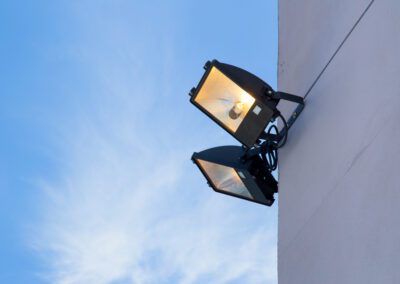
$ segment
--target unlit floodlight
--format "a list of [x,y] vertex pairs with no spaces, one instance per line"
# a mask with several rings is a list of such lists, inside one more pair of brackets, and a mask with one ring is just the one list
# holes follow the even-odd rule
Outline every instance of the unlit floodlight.
[[258,155],[249,156],[247,152],[241,146],[223,146],[209,149],[197,153],[193,153],[192,158],[193,162],[197,165],[207,180],[209,185],[217,192],[270,206],[274,203],[274,199],[273,195],[278,191],[277,182],[268,170],[263,166],[263,162]]

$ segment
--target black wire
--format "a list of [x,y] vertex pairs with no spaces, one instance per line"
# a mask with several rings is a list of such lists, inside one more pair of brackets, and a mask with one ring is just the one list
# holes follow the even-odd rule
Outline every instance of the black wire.
[[317,77],[311,85],[304,96],[304,99],[309,95],[311,91],[314,87],[321,77],[333,60],[353,32],[360,22],[372,5],[373,4],[375,0],[371,0],[370,2],[361,15],[356,22],[352,27],[333,54],[328,61],[322,70],[318,75]]
[[[279,113],[278,114],[283,123],[283,131],[280,132],[283,133],[283,137],[281,137],[279,141],[271,140],[266,139],[263,143],[260,144],[261,150],[261,157],[266,167],[269,171],[273,171],[277,169],[278,165],[278,149],[284,146],[287,141],[288,131],[288,126],[286,121],[284,117]],[[267,134],[279,134],[278,128],[274,123],[267,129]]]
[[278,161],[278,153],[276,149],[271,149],[271,151],[268,151],[267,156],[269,168],[272,171],[276,170],[278,165],[277,163]]
[[288,127],[286,119],[283,117],[281,113],[278,113],[278,115],[282,121],[284,125],[283,129],[284,131],[284,137],[282,138],[277,146],[277,148],[281,148],[282,147],[286,144],[288,133]]
[[[265,165],[269,171],[273,171],[277,169],[278,161],[278,153],[277,151],[278,147],[278,143],[275,141],[271,140],[267,140],[261,144],[261,153],[262,159]],[[278,134],[278,130],[277,126],[274,124],[268,128],[267,133],[267,134]],[[275,131],[275,133],[272,133],[272,131]]]
[[277,155],[276,149],[273,149],[270,145],[264,144],[263,147],[261,154],[263,162],[265,166],[270,172],[275,170],[277,167]]

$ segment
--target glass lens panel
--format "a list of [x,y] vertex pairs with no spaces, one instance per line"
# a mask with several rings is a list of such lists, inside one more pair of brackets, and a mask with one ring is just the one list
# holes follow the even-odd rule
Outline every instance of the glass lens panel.
[[212,67],[210,72],[197,95],[195,101],[209,112],[213,116],[233,132],[237,132],[236,131],[251,107],[255,101],[255,99],[236,84],[215,67]]
[[254,199],[250,193],[245,186],[235,170],[232,168],[220,165],[206,161],[202,160],[198,160],[201,167],[207,174],[207,175],[211,180],[213,184],[218,190],[227,192],[242,196],[247,198]]

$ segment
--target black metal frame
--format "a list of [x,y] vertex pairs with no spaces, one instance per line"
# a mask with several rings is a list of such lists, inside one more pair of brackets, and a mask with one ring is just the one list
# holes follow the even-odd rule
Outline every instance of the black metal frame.
[[[267,206],[271,206],[274,202],[273,194],[278,192],[277,182],[273,177],[271,173],[268,173],[267,180],[271,183],[276,183],[271,187],[266,186],[265,181],[261,181],[259,176],[254,176],[250,174],[251,169],[254,165],[260,161],[258,154],[256,154],[250,157],[246,152],[248,151],[239,146],[222,146],[205,150],[198,153],[193,153],[192,160],[200,170],[210,187],[216,192],[228,195]],[[206,171],[202,167],[198,160],[201,160],[228,167],[234,169],[243,183],[254,199],[249,198],[230,192],[218,189],[218,188],[213,182]],[[238,173],[240,170],[246,177],[244,180]]]
[[[249,201],[269,206],[273,204],[274,200],[273,195],[278,192],[278,184],[271,172],[276,169],[278,157],[277,149],[283,146],[287,139],[288,131],[300,115],[305,106],[304,98],[291,94],[283,92],[275,91],[266,83],[256,76],[240,68],[213,60],[212,62],[208,61],[204,66],[205,72],[196,88],[192,88],[190,92],[190,102],[198,108],[216,123],[230,134],[241,143],[244,147],[234,146],[224,146],[209,149],[192,155],[192,160],[200,170],[210,186],[214,191]],[[248,93],[256,100],[244,118],[237,131],[233,132],[198,103],[194,100],[211,72],[212,67],[215,67],[241,88]],[[229,167],[235,170],[241,180],[254,199],[253,199],[227,191],[219,190],[206,172],[197,160],[208,161],[212,163]],[[298,104],[296,108],[287,121],[280,113],[277,107],[280,100],[285,100]],[[254,121],[256,126],[249,135],[250,138],[246,137],[245,132],[238,133],[240,128],[250,126]],[[284,127],[280,130],[273,124],[266,130],[269,124],[279,117],[283,120]],[[255,106],[259,106],[263,109],[263,113],[255,120],[251,113]],[[243,171],[246,178],[242,178],[238,173],[238,170]],[[269,161],[269,157],[273,157],[273,166]],[[274,129],[276,133],[271,133],[271,129]]]
[[283,128],[282,129],[278,134],[274,134],[266,133],[265,131],[260,135],[260,139],[268,140],[272,141],[279,142],[288,134],[286,133],[291,127],[297,119],[301,113],[304,108],[305,104],[303,97],[297,96],[287,93],[278,91],[271,94],[266,94],[276,99],[284,100],[292,102],[298,104],[298,105],[289,118],[286,122],[287,126],[287,129]]
[[[274,96],[277,98],[281,99],[295,103],[299,104],[298,105],[295,110],[287,121],[287,131],[288,131],[297,119],[301,113],[304,108],[305,104],[304,99],[303,97],[293,95],[288,93],[282,92],[276,92]],[[288,133],[280,133],[281,136],[283,136],[287,134]]]
[[[198,108],[218,125],[230,134],[242,144],[249,148],[252,147],[257,139],[262,133],[275,115],[276,106],[279,101],[279,99],[267,96],[267,93],[275,93],[275,91],[266,83],[263,80],[247,71],[238,67],[213,60],[214,61],[207,61],[204,67],[205,71],[201,79],[196,87],[191,89],[189,93],[190,97],[190,102]],[[205,81],[206,81],[213,67],[217,68],[221,72],[242,89],[249,93],[256,101],[243,120],[237,131],[233,132],[217,119],[202,106],[196,102],[196,98]],[[252,110],[257,106],[257,103],[261,105],[267,118],[262,124],[255,135],[251,142],[239,137],[240,136],[239,132],[242,126],[245,133],[246,128],[244,125],[252,114]]]
[[[221,63],[216,60],[209,61],[204,65],[205,72],[202,77],[196,88],[192,88],[189,94],[190,96],[190,102],[241,143],[248,148],[250,148],[257,143],[257,139],[282,139],[287,135],[286,131],[290,128],[301,112],[304,107],[304,98],[283,92],[277,92],[263,80],[247,71],[232,65]],[[255,102],[244,118],[241,126],[249,123],[248,119],[252,115],[252,110],[258,105],[262,105],[262,107],[270,110],[270,115],[266,114],[264,122],[259,127],[252,139],[247,140],[239,136],[240,125],[237,131],[233,132],[221,122],[217,119],[195,100],[198,93],[207,79],[213,67],[215,67],[242,89],[249,93],[255,100]],[[279,137],[273,137],[265,133],[265,130],[270,122],[276,119],[279,114],[277,106],[280,100],[290,101],[298,104],[298,106],[287,122],[288,128],[279,132]]]

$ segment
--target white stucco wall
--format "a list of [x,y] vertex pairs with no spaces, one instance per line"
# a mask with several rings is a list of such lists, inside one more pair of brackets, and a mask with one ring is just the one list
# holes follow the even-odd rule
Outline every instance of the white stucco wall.
[[[400,284],[400,0],[342,0],[328,1],[306,0],[279,0],[279,56],[278,89],[300,95],[308,93],[305,109],[289,133],[288,143],[280,152],[278,271],[280,284],[381,283]],[[364,12],[366,12],[310,91],[311,86],[342,42]],[[282,103],[281,107],[288,113],[290,106]]]

